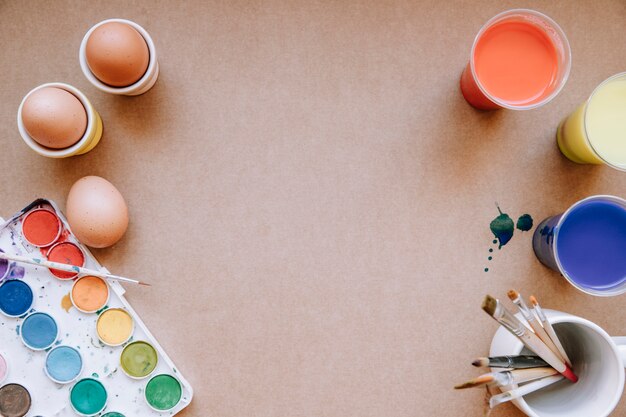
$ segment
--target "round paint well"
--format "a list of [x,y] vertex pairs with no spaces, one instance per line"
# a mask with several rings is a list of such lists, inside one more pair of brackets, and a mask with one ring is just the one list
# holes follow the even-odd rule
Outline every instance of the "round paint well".
[[29,392],[23,385],[13,383],[5,385],[0,388],[0,415],[4,417],[22,417],[27,414],[31,407],[31,397]]
[[[47,255],[49,261],[72,265],[83,267],[85,262],[85,257],[81,249],[76,245],[70,242],[60,242],[51,247]],[[51,273],[58,278],[63,279],[70,279],[75,277],[78,275],[78,271],[73,273],[50,269]]]
[[9,369],[8,362],[4,354],[0,353],[0,384],[2,384],[6,379],[8,375]]
[[[10,268],[9,261],[4,259],[0,259],[0,281],[2,281],[8,274],[10,270]],[[0,251],[1,253],[5,253],[4,252],[1,248]]]
[[95,416],[104,410],[106,406],[108,398],[107,392],[103,384],[98,380],[91,378],[85,378],[77,382],[72,388],[70,392],[70,402],[72,407],[76,413],[82,416]]
[[182,397],[182,385],[177,379],[170,375],[166,374],[159,374],[150,379],[145,389],[145,398],[148,405],[153,409],[160,412],[172,410],[174,408],[178,405]]
[[53,381],[60,384],[66,384],[75,381],[83,370],[83,361],[80,352],[75,348],[68,346],[57,346],[49,351],[46,358],[45,371],[48,377]]
[[127,342],[133,334],[134,328],[134,322],[131,316],[126,310],[119,308],[111,308],[113,309],[108,309],[101,313],[96,322],[96,329],[99,340],[105,344],[111,346],[119,346]]
[[25,282],[21,280],[9,280],[0,284],[0,312],[9,317],[19,317],[27,313],[32,307],[34,299],[34,295],[30,286]]
[[118,412],[109,412],[105,414],[101,417],[125,417],[124,415]]
[[130,377],[136,379],[142,379],[150,375],[156,368],[158,364],[158,354],[155,348],[149,343],[145,341],[136,341],[129,344],[122,350],[120,361],[121,367],[125,374]]
[[94,313],[103,308],[107,303],[109,299],[109,287],[105,280],[101,278],[93,276],[84,276],[74,282],[70,295],[72,303],[79,311],[86,313]]
[[62,225],[60,220],[56,214],[48,209],[39,208],[31,211],[22,219],[22,233],[27,241],[33,246],[42,247],[46,247],[51,245],[57,241],[62,231]]
[[44,350],[50,347],[56,342],[58,335],[58,327],[56,322],[53,317],[46,313],[38,312],[34,312],[26,317],[22,323],[20,331],[21,338],[24,344],[29,348],[35,350]]

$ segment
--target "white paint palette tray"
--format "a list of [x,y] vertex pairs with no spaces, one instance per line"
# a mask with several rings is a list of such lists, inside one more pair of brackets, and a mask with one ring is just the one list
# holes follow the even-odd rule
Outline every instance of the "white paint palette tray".
[[[108,301],[95,312],[87,313],[78,309],[78,298],[73,289],[74,283],[82,277],[59,279],[46,267],[10,262],[0,266],[0,354],[8,364],[4,376],[0,362],[0,415],[56,417],[71,416],[144,417],[175,415],[191,403],[193,392],[192,388],[124,297],[125,289],[116,281],[108,281]],[[0,219],[0,249],[9,254],[45,259],[52,254],[54,246],[60,242],[71,242],[83,252],[85,268],[108,272],[73,235],[65,218],[56,205],[48,200],[38,199],[8,220]],[[45,247],[37,247],[28,242],[23,232],[24,219],[35,210],[42,210],[56,214],[60,222],[60,233],[55,243]],[[82,366],[77,375],[70,375],[67,380],[55,380],[51,351],[60,346],[68,347],[70,352],[78,352]],[[107,337],[103,316],[108,311],[118,311],[125,318],[130,315],[132,325],[127,340],[109,340],[107,345],[102,340]],[[11,299],[2,301],[2,293],[8,293],[9,287],[1,288],[8,282],[19,287],[15,280],[29,285],[32,292],[32,305],[22,314],[12,314],[11,308],[20,308]],[[52,317],[57,326],[57,336],[51,346],[41,349],[38,330],[35,320],[29,319],[35,313],[45,313],[42,318]],[[8,392],[15,388],[25,390],[28,404],[7,403],[6,398],[20,393]],[[153,356],[144,357],[140,350],[134,352],[129,346],[152,346]],[[88,404],[92,397],[102,396],[103,391],[106,405],[99,410],[101,404]],[[128,352],[129,363],[121,364],[122,352]],[[63,365],[61,374],[69,372],[71,367]]]

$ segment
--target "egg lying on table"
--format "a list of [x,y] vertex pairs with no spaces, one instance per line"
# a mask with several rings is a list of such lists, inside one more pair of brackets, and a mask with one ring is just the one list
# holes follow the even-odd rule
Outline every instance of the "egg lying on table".
[[79,99],[71,93],[63,89],[54,87],[44,87],[29,94],[22,107],[21,116],[24,127],[33,140],[43,146],[54,149],[62,149],[72,146],[82,138],[87,128],[87,113]]
[[113,184],[103,178],[95,176],[87,176],[78,180],[71,188],[66,202],[66,216],[72,231],[83,244],[96,248],[102,248],[111,246],[120,240],[126,231],[129,222],[128,209],[124,198]]
[[148,46],[144,38],[138,31],[128,24],[119,22],[108,22],[99,26],[90,34],[86,44],[85,53],[88,66],[94,76],[104,83],[114,87],[125,87],[133,84],[140,80],[148,68],[150,56]]

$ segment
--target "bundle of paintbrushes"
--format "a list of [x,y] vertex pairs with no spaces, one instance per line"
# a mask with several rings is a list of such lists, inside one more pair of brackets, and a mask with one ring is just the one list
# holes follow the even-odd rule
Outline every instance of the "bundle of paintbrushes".
[[507,356],[478,358],[471,363],[475,366],[480,367],[502,368],[501,372],[490,372],[456,386],[455,389],[485,386],[498,386],[503,393],[492,396],[489,402],[491,409],[499,404],[516,399],[546,387],[565,378],[575,383],[578,379],[571,368],[571,362],[552,326],[545,315],[534,296],[529,297],[533,308],[529,308],[519,293],[514,290],[510,290],[507,295],[517,307],[526,323],[519,319],[498,300],[488,295],[484,299],[482,309],[522,342],[526,348],[534,352],[536,356],[530,355]]

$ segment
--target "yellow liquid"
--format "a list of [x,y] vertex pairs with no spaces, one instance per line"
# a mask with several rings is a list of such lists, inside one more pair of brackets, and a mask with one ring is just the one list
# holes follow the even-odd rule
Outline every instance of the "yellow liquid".
[[599,87],[588,101],[577,108],[561,125],[557,133],[557,140],[562,153],[574,162],[583,163],[600,164],[604,162],[619,169],[626,169],[626,77],[620,77],[605,83]]

